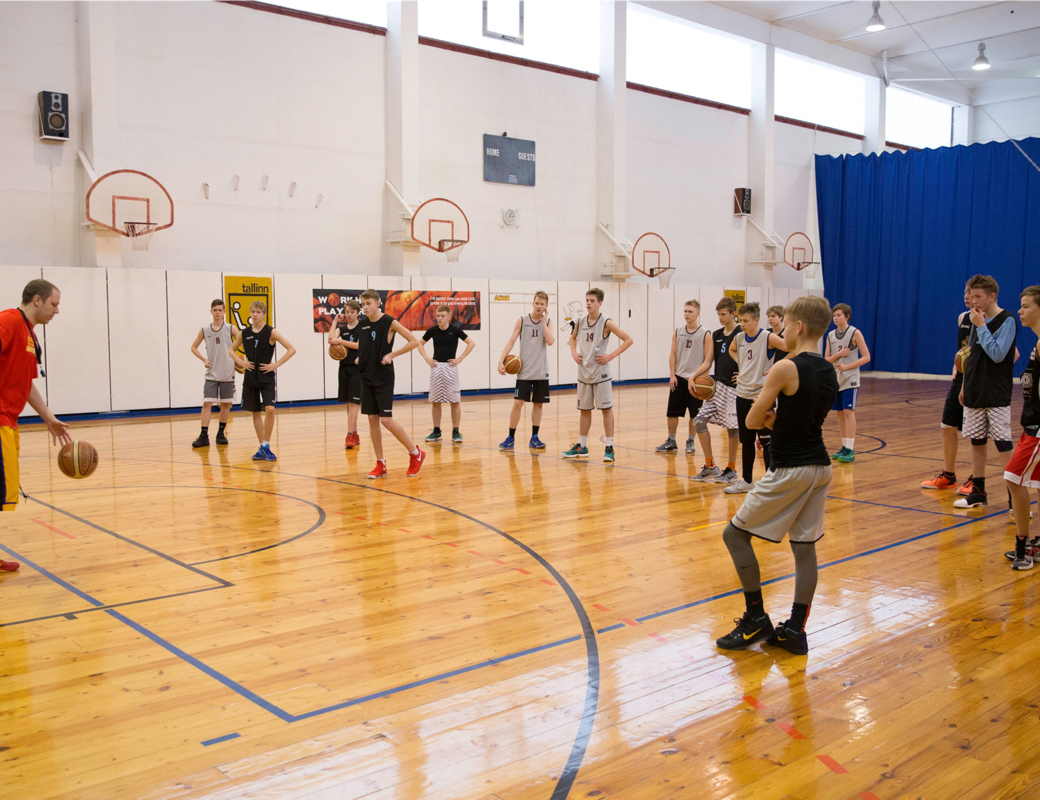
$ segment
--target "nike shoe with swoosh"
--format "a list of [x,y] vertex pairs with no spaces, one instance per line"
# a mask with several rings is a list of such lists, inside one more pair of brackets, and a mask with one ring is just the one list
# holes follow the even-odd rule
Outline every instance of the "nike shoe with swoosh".
[[735,650],[742,650],[768,638],[774,634],[774,628],[767,614],[753,620],[746,611],[742,618],[734,619],[737,624],[732,632],[716,640],[717,646],[724,649]]
[[772,635],[768,639],[766,644],[783,648],[796,655],[806,655],[808,651],[806,634],[789,627],[789,621],[784,621],[777,626]]

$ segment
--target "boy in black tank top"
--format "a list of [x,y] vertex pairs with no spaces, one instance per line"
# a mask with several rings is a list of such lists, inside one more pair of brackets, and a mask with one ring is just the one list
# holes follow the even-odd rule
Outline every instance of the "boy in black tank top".
[[[751,429],[772,428],[771,460],[774,469],[756,483],[723,533],[744,592],[746,611],[734,630],[716,642],[723,649],[745,649],[762,640],[801,656],[808,652],[805,627],[817,581],[816,543],[823,535],[823,522],[826,494],[831,478],[830,459],[823,441],[822,425],[838,394],[838,381],[834,369],[816,350],[818,340],[826,331],[832,314],[828,302],[822,297],[799,297],[786,308],[785,343],[790,354],[768,371],[764,387],[747,415],[746,425]],[[754,536],[779,544],[789,533],[795,561],[794,602],[790,619],[774,628],[764,609],[758,561],[751,543]]]
[[[419,473],[427,454],[418,448],[401,426],[392,416],[394,377],[393,359],[421,346],[420,340],[396,319],[382,312],[378,291],[369,289],[361,294],[361,305],[364,316],[359,325],[359,351],[358,368],[361,375],[361,413],[368,417],[370,434],[377,461],[375,468],[368,475],[369,480],[384,477],[387,473],[382,444],[382,427],[386,428],[408,451],[411,460],[406,475],[411,477]],[[407,344],[398,350],[393,350],[393,343],[396,333],[407,339]]]
[[[1021,422],[1024,430],[1004,473],[1004,477],[1011,499],[1016,530],[1016,550],[1005,552],[1015,570],[1029,570],[1040,553],[1040,537],[1036,536],[1029,542],[1030,513],[1029,489],[1040,490],[1040,409],[1040,357],[1037,346],[1033,347],[1026,370],[1021,375],[1023,399]],[[1022,325],[1040,336],[1040,285],[1027,287],[1021,294],[1021,305],[1018,315]]]
[[357,421],[360,408],[361,378],[358,366],[359,342],[359,324],[360,304],[355,300],[349,300],[344,303],[344,312],[336,317],[328,335],[329,345],[339,344],[346,349],[348,355],[339,362],[337,402],[347,403],[348,431],[345,440],[345,448],[350,449],[361,446],[357,426]]
[[[265,303],[255,300],[250,307],[250,324],[237,333],[229,351],[236,364],[245,370],[242,394],[242,410],[252,412],[254,426],[260,446],[252,458],[256,460],[276,461],[277,457],[271,452],[270,443],[275,423],[276,371],[297,353],[296,348],[275,329],[266,323],[267,311]],[[286,348],[286,353],[277,361],[272,361],[276,343]],[[241,345],[246,357],[242,359],[237,352]]]

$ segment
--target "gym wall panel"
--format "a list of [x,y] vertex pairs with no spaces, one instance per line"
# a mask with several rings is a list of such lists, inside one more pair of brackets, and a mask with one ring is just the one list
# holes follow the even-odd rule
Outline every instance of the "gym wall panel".
[[[395,395],[403,395],[412,393],[411,370],[411,364],[408,355],[402,358],[395,359],[394,363],[395,371]],[[395,276],[375,275],[368,278],[370,288],[381,290],[407,290],[411,288],[410,278],[406,276]],[[406,344],[406,340],[397,334],[393,344],[393,349],[397,350]]]
[[[368,288],[368,276],[359,275],[322,274],[321,288],[332,290],[342,290],[359,289],[363,290]],[[326,356],[323,360],[323,366],[325,393],[325,399],[336,399],[338,395],[338,363]],[[327,353],[327,334],[323,334],[324,347]]]
[[[0,271],[0,309],[16,308],[20,305],[21,293],[25,285],[32,280],[42,278],[42,268],[26,266],[5,266]],[[35,330],[37,338],[40,342],[46,359],[46,326],[37,326]],[[46,402],[47,396],[46,378],[42,376],[34,380],[34,384]],[[36,412],[27,404],[20,416],[35,416]],[[59,314],[53,322],[57,323],[63,321],[61,315],[61,306],[59,303]],[[46,363],[43,370],[46,371]]]
[[753,286],[746,289],[746,298],[747,302],[755,302],[759,303],[761,316],[764,320],[765,314],[766,302],[766,290],[762,287]]
[[[205,380],[205,366],[189,350],[202,327],[211,325],[210,304],[214,299],[223,298],[223,287],[220,273],[196,271],[179,271],[166,273],[167,332],[169,360],[170,404],[172,408],[201,407]],[[236,402],[240,400],[242,377],[236,375]],[[199,352],[206,356],[205,341],[199,345]],[[232,341],[220,344],[229,348]]]
[[700,322],[710,330],[717,326],[717,321],[713,308],[704,303],[700,295],[700,287],[688,285],[677,285],[673,284],[671,288],[673,292],[673,310],[671,327],[672,331],[684,322],[683,310],[687,300],[698,300],[702,305],[700,317]]
[[490,372],[492,363],[496,363],[502,344],[493,341],[490,334],[490,300],[487,280],[474,278],[451,278],[451,290],[456,291],[480,291],[481,311],[481,329],[476,331],[467,331],[467,335],[475,342],[475,349],[462,363],[459,368],[462,390],[484,390],[490,388]]
[[[617,359],[618,365],[615,375],[618,380],[641,380],[647,378],[648,353],[650,345],[648,333],[648,290],[652,288],[647,283],[625,283],[620,285],[620,311],[617,323],[621,329],[633,337],[633,345]],[[660,291],[659,287],[654,286],[653,291]]]
[[591,286],[587,281],[558,281],[557,286],[557,310],[559,322],[557,324],[558,335],[557,339],[558,385],[576,385],[577,366],[571,355],[569,341],[571,334],[571,323],[576,324],[579,318],[585,315],[585,294]]
[[677,322],[674,315],[675,287],[660,288],[650,285],[648,289],[646,330],[647,352],[647,378],[669,378],[669,355],[675,328],[682,322],[682,316]]
[[[621,313],[621,290],[625,284],[617,283],[608,278],[597,281],[590,282],[590,288],[599,288],[603,290],[604,298],[600,312],[623,328]],[[613,381],[619,381],[621,373],[619,359],[616,359],[608,365]],[[607,353],[611,352],[617,348],[620,342],[616,337],[612,336],[607,346]]]
[[[322,276],[318,274],[299,274],[277,273],[274,277],[273,289],[277,304],[276,328],[297,350],[296,355],[277,371],[278,400],[282,402],[320,399],[324,398],[324,362],[335,364],[327,354],[326,334],[313,332],[313,289],[322,288]],[[280,346],[276,351],[275,359],[281,358],[285,352]]]
[[715,308],[724,295],[724,289],[720,286],[701,285],[700,288],[700,299],[702,310],[701,317],[704,323],[712,331],[717,330],[720,326]]
[[113,411],[170,408],[169,361],[160,356],[169,352],[167,319],[166,274],[165,270],[111,269],[107,277],[108,325],[111,377],[111,402]]
[[[399,361],[403,362],[410,360],[413,393],[428,393],[430,384],[430,368],[425,362],[418,348]],[[411,281],[411,290],[451,291],[451,277],[412,276]],[[433,353],[433,341],[425,343],[426,352],[431,358]],[[459,354],[463,351],[464,343],[460,341]],[[416,335],[421,339],[424,332],[416,331]],[[471,355],[471,359],[477,357],[476,349]]]
[[107,279],[106,270],[74,267],[43,267],[43,278],[52,282],[62,291],[60,313],[48,326],[47,347],[47,377],[50,409],[57,414],[111,412]]

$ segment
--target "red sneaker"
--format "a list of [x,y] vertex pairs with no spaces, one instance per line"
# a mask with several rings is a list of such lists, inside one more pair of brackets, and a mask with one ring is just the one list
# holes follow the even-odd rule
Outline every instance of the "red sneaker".
[[952,479],[947,477],[945,472],[940,472],[935,478],[921,482],[921,487],[928,489],[944,489],[957,486],[956,479]]
[[17,571],[20,567],[20,562],[15,562],[7,561],[0,559],[0,571],[10,572]]
[[417,454],[413,455],[410,455],[410,463],[407,472],[407,476],[410,477],[417,475],[421,469],[427,454],[417,447]]
[[972,491],[973,481],[973,476],[969,476],[965,483],[957,489],[957,493],[965,496],[970,495]]
[[359,448],[360,446],[360,439],[359,434],[355,432],[352,435],[353,442],[353,446]]
[[368,475],[368,479],[375,479],[385,477],[387,473],[385,463],[377,460],[376,466]]
[[345,438],[345,449],[351,449],[354,447],[353,440],[353,434],[347,434]]

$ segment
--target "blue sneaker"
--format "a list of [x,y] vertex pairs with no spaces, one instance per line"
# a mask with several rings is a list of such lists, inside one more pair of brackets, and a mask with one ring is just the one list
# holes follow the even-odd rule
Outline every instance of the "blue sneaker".
[[272,452],[269,445],[265,445],[261,447],[264,458],[268,461],[277,461],[276,455]]
[[266,455],[265,455],[263,447],[261,446],[256,453],[252,456],[252,460],[259,461],[266,460]]
[[513,436],[508,436],[499,446],[500,450],[513,450],[515,446],[515,440]]
[[529,442],[529,448],[536,449],[546,449],[546,444],[540,440],[537,435],[533,435]]

